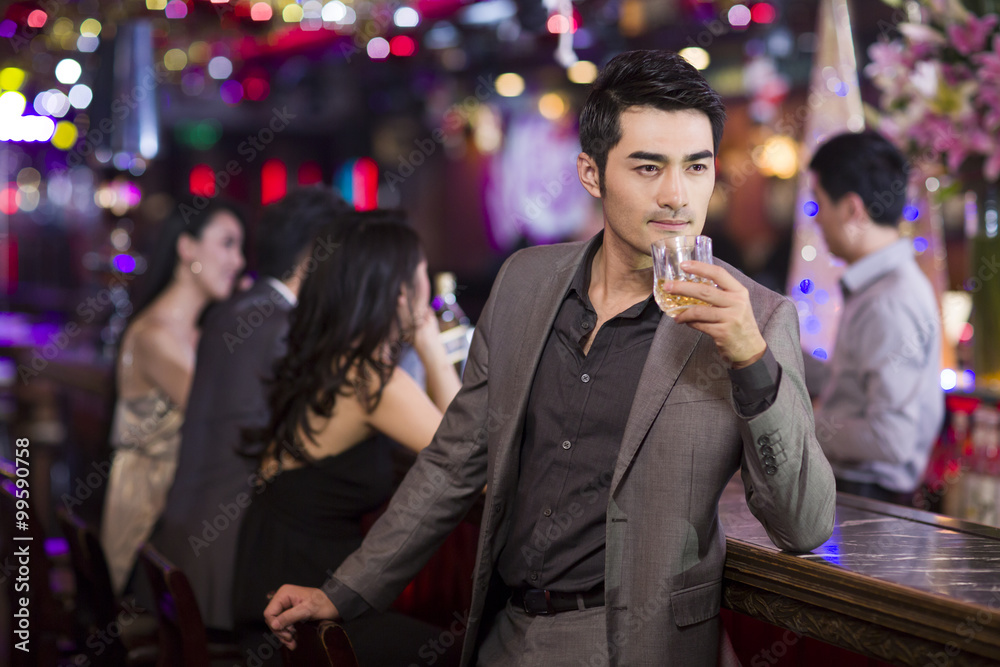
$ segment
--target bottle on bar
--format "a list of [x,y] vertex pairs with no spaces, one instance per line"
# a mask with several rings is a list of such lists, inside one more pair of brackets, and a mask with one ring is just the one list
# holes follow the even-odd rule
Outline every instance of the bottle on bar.
[[435,275],[435,294],[432,303],[438,321],[442,339],[449,359],[456,367],[461,377],[468,354],[471,338],[471,328],[469,319],[457,302],[455,293],[457,286],[455,275],[450,272],[442,272]]

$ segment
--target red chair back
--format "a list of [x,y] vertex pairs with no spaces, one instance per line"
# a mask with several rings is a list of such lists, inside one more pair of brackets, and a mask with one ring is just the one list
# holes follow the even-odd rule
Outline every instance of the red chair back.
[[187,576],[150,545],[146,543],[140,551],[140,558],[153,590],[155,609],[159,623],[159,667],[182,665],[189,667],[210,667],[206,630]]
[[293,652],[283,647],[284,662],[286,667],[359,667],[352,645],[344,629],[340,624],[330,621],[323,621],[319,623],[311,622],[297,624],[296,635],[297,647]]

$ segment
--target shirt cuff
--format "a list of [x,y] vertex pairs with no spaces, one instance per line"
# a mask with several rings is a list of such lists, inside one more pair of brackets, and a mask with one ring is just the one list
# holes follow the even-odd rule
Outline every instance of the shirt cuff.
[[740,413],[744,417],[748,418],[758,415],[771,406],[776,399],[781,375],[781,367],[773,356],[771,349],[767,348],[761,358],[748,366],[738,369],[729,369],[729,375],[733,388],[733,396]]
[[335,606],[342,620],[349,621],[355,619],[368,611],[372,608],[360,595],[338,580],[332,577],[324,583],[322,590]]

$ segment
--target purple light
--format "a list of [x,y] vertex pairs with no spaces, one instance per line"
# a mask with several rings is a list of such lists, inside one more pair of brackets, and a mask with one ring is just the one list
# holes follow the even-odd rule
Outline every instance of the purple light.
[[842,81],[835,91],[837,95],[843,97],[847,95],[848,91],[848,86]]
[[804,327],[807,333],[812,334],[817,334],[822,328],[822,324],[820,320],[815,316],[810,316],[806,318]]
[[903,215],[904,219],[911,222],[916,220],[919,216],[919,210],[916,206],[910,205],[906,205],[903,210]]
[[817,214],[818,210],[818,204],[814,201],[809,200],[803,206],[803,210],[808,217],[813,217]]
[[970,389],[975,387],[975,372],[970,369],[965,369],[962,374],[962,387]]
[[812,291],[813,287],[812,281],[808,279],[805,279],[800,282],[799,287],[803,294],[808,294]]
[[113,264],[118,271],[122,273],[131,273],[135,270],[136,263],[133,257],[127,254],[118,254],[113,259]]
[[8,38],[12,37],[15,33],[17,28],[17,24],[13,21],[9,19],[4,19],[0,24],[0,37]]
[[822,305],[826,304],[829,300],[829,294],[826,290],[817,290],[813,296],[814,299],[817,304]]
[[226,80],[220,87],[220,93],[222,100],[228,104],[233,105],[237,104],[242,100],[244,93],[243,87],[240,82],[233,80]]
[[167,18],[172,19],[182,19],[186,17],[188,12],[187,4],[182,0],[171,0],[167,5],[164,11]]
[[811,353],[815,358],[822,359],[828,359],[828,354],[826,350],[822,348],[817,348]]
[[444,299],[439,295],[433,298],[431,303],[431,307],[435,310],[439,310],[444,307]]
[[923,253],[928,249],[929,245],[928,241],[922,237],[917,237],[913,239],[913,245],[915,252],[919,253]]

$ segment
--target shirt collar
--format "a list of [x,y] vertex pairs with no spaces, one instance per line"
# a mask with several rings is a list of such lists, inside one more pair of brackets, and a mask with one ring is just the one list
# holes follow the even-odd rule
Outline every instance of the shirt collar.
[[840,281],[845,293],[849,295],[861,291],[883,276],[898,268],[905,263],[912,260],[914,256],[912,241],[908,239],[901,239],[888,246],[866,256],[847,267]]
[[265,280],[271,287],[285,298],[293,307],[297,305],[297,296],[281,281],[271,276],[266,276]]
[[569,294],[571,294],[575,291],[584,302],[588,308],[593,308],[589,298],[589,288],[591,276],[591,271],[594,258],[598,250],[602,246],[604,233],[602,229],[591,240],[585,254],[584,261],[578,266],[570,285]]

